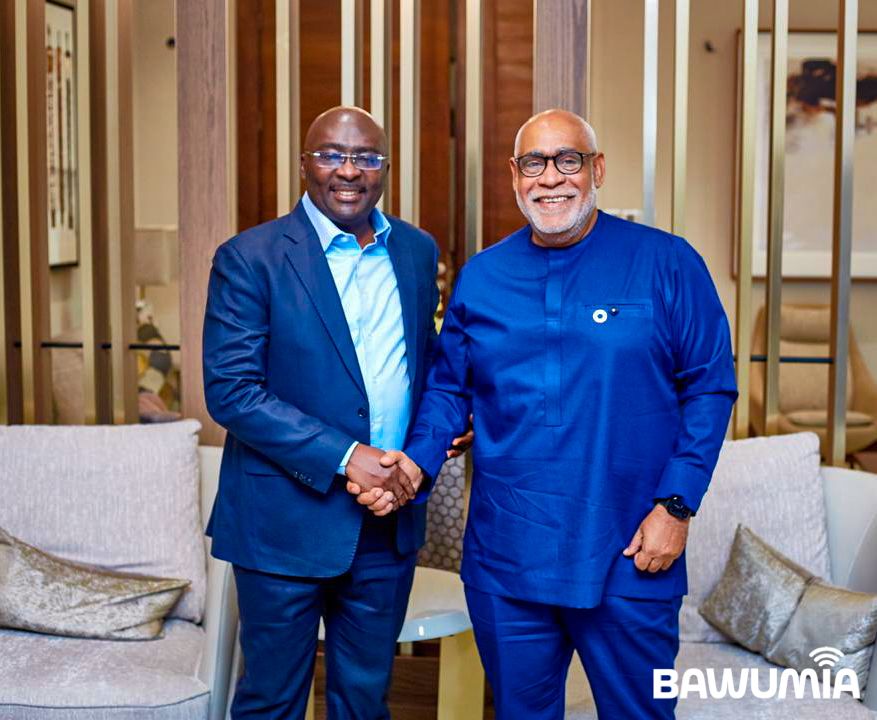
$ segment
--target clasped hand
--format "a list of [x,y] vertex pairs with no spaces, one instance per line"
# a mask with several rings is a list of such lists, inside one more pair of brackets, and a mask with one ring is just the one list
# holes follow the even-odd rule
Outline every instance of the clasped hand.
[[355,449],[347,464],[346,473],[348,478],[347,491],[356,496],[358,504],[367,506],[376,516],[383,516],[397,509],[415,497],[423,478],[420,468],[401,451],[384,452],[376,448],[360,444]]

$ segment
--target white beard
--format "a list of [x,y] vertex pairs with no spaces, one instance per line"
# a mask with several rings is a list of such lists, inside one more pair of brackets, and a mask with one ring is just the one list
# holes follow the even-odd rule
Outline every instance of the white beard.
[[576,213],[565,223],[559,226],[551,226],[543,222],[540,213],[533,207],[534,201],[524,199],[516,192],[516,201],[520,211],[540,237],[554,245],[564,245],[580,236],[596,206],[597,198],[597,189],[592,180],[590,190]]

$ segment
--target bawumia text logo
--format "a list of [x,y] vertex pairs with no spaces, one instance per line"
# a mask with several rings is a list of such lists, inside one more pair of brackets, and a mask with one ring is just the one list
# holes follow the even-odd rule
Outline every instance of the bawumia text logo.
[[675,669],[653,669],[653,697],[657,699],[696,697],[704,699],[739,699],[749,696],[759,699],[786,698],[790,690],[794,698],[835,699],[847,692],[857,699],[861,699],[858,677],[852,668],[834,669],[844,656],[843,652],[834,647],[824,646],[811,651],[808,656],[822,671],[821,679],[816,669],[810,668],[799,671],[789,668],[745,668],[739,669],[689,668],[680,675]]

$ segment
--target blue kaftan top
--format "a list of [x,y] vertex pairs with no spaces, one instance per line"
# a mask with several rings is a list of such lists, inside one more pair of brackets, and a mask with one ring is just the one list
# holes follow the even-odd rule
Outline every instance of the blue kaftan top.
[[695,250],[681,238],[600,212],[592,231],[574,246],[547,249],[533,244],[528,226],[472,258],[460,273],[444,321],[437,354],[406,450],[433,478],[438,474],[451,440],[465,428],[470,411],[474,414],[473,482],[464,546],[463,581],[485,592],[568,607],[593,607],[604,594],[667,599],[687,592],[684,557],[663,573],[642,573],[621,553],[657,498],[678,494],[696,511],[710,481],[736,395],[735,374],[727,319],[705,264]]

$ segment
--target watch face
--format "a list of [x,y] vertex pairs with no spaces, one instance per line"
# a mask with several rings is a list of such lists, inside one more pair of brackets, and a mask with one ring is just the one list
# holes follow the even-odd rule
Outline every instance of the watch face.
[[679,519],[687,519],[691,514],[690,509],[685,505],[680,497],[674,496],[663,501],[662,503],[667,510],[669,514]]

